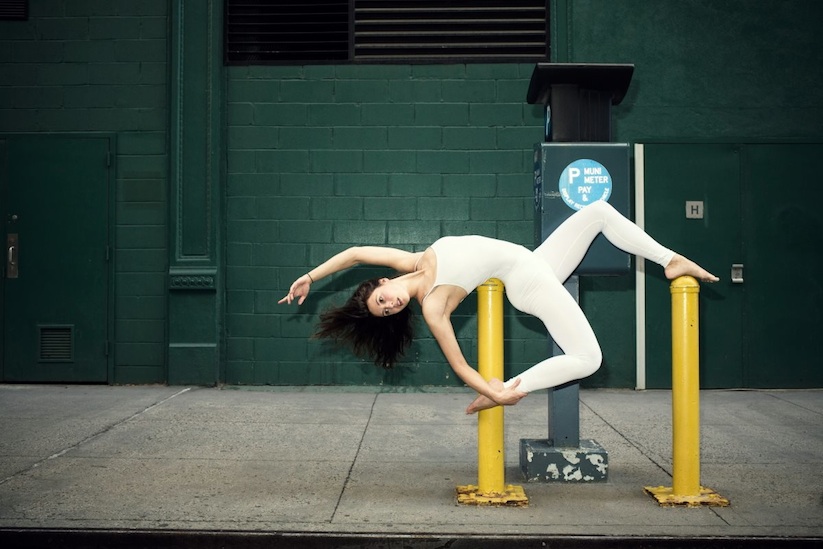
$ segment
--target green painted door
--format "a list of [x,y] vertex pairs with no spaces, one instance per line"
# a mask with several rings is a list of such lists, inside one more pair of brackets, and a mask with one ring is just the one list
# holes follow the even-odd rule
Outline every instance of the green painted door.
[[823,387],[823,254],[823,186],[815,176],[815,168],[823,154],[823,144],[782,144],[778,145],[749,145],[744,148],[742,158],[743,180],[746,186],[743,196],[743,227],[745,255],[743,274],[746,303],[744,323],[747,330],[744,354],[746,362],[744,382],[747,387],[762,388],[800,388]]
[[[645,146],[646,229],[666,245],[694,259],[722,278],[720,283],[700,285],[700,375],[702,388],[778,388],[823,386],[823,370],[819,366],[823,345],[823,291],[815,276],[823,267],[823,217],[819,210],[823,192],[819,185],[798,183],[796,175],[823,153],[820,145],[653,144]],[[667,282],[654,266],[647,268],[646,322],[647,342],[647,387],[671,387],[670,295]],[[702,202],[702,218],[686,218],[687,202]],[[743,279],[736,282],[731,278],[732,265],[738,265]]]
[[108,378],[109,281],[109,163],[110,139],[100,137],[32,136],[11,136],[1,141],[5,159],[2,171],[3,213],[5,221],[6,256],[3,281],[3,326],[2,379],[7,382],[106,382]]

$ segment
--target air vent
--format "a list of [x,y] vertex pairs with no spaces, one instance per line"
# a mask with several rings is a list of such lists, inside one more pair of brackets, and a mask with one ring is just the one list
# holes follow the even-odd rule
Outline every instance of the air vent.
[[338,63],[383,62],[387,63],[490,62],[546,62],[549,58],[548,0],[225,0],[225,63],[233,65],[308,63]]
[[39,342],[38,346],[39,352],[39,362],[73,362],[73,336],[74,327],[71,325],[56,325],[49,326],[39,325]]
[[28,20],[28,0],[0,0],[0,20]]
[[537,61],[548,59],[546,0],[355,0],[355,40],[354,55],[357,60],[401,61],[407,59],[430,61]]
[[225,0],[225,52],[226,64],[257,64],[294,62],[345,61],[349,55],[349,0],[289,0],[273,2],[269,0]]

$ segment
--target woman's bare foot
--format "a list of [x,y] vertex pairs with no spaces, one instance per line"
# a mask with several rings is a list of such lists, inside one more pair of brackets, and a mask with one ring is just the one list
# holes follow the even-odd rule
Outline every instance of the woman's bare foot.
[[694,262],[683,256],[676,254],[665,268],[664,273],[668,280],[673,280],[681,276],[692,276],[704,282],[716,282],[720,279],[704,269]]
[[[498,406],[499,404],[484,395],[479,395],[468,407],[466,410],[466,414],[472,414],[480,411]],[[503,382],[497,379],[493,379],[488,382],[491,388],[496,391],[504,390],[504,386]]]

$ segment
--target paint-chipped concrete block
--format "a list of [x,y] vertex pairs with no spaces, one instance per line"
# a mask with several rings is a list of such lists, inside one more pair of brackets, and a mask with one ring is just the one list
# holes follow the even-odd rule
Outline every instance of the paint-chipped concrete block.
[[608,452],[595,441],[590,439],[580,439],[580,447],[566,448],[552,446],[550,440],[528,439],[521,439],[520,448],[520,466],[526,482],[605,482],[608,478]]

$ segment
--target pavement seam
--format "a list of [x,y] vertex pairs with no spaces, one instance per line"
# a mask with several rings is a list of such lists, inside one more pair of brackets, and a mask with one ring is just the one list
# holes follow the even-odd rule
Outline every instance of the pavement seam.
[[381,394],[377,392],[374,396],[367,420],[355,453],[345,479],[336,504],[329,520],[329,524],[334,523],[336,516],[351,477],[355,465],[362,447],[364,440],[372,419],[377,398]]
[[37,461],[28,467],[0,480],[0,485],[3,485],[16,477],[27,473],[47,462],[56,459],[81,446],[109,432],[116,427],[126,423],[165,403],[174,398],[191,390],[188,386],[174,394],[154,403],[124,419],[117,421],[90,435],[76,443],[67,447],[60,451]]

